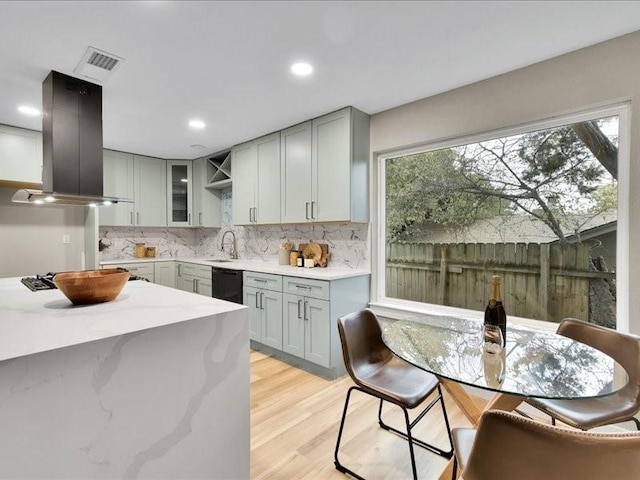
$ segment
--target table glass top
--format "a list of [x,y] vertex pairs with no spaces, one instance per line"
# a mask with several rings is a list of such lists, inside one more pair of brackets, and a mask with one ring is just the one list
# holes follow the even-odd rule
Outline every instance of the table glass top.
[[603,353],[591,347],[555,333],[522,326],[509,325],[507,331],[506,346],[500,354],[484,353],[481,340],[482,322],[446,316],[424,316],[411,319],[385,322],[383,326],[383,340],[396,355],[423,369],[445,378],[484,389],[537,398],[581,398],[603,396],[613,393],[627,384],[627,375],[619,364]]

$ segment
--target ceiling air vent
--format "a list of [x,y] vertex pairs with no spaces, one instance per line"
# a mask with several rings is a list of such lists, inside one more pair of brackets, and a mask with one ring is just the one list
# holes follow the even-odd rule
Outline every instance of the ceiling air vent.
[[79,75],[104,83],[119,69],[124,59],[110,53],[89,46],[82,59],[73,72]]

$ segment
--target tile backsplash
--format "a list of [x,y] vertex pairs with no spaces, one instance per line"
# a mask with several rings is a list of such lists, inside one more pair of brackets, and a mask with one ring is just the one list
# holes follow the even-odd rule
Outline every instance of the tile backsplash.
[[[221,239],[224,232],[230,230],[235,233],[239,259],[278,262],[278,253],[280,245],[286,241],[293,243],[296,248],[299,243],[328,243],[331,256],[329,267],[360,269],[370,269],[369,224],[297,224],[295,225],[249,226],[226,226],[220,228],[128,227],[112,227],[100,226],[99,237],[106,247],[100,254],[100,260],[125,260],[134,258],[135,243],[140,242],[156,247],[156,257],[164,258],[187,257],[228,257],[230,253],[231,236],[227,235],[225,242],[225,251],[221,251]],[[223,206],[223,221],[229,219],[231,215],[224,215],[225,211]]]

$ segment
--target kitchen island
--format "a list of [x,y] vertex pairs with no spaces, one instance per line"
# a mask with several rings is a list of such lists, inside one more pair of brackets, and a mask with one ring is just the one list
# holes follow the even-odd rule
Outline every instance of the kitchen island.
[[0,278],[0,422],[2,429],[0,444],[0,478],[172,478],[245,479],[249,477],[249,356],[248,311],[246,307],[141,281],[129,281],[115,301],[87,306],[73,306],[59,290],[32,292],[20,283],[20,278]]

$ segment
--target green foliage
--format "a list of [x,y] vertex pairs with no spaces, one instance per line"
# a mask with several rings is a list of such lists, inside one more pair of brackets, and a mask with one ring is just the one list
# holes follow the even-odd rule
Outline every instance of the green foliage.
[[391,239],[396,239],[400,236],[410,236],[414,227],[422,225],[426,222],[447,226],[463,227],[472,223],[479,217],[486,217],[498,214],[502,209],[496,196],[465,193],[464,186],[466,181],[460,174],[459,168],[456,164],[457,156],[451,148],[435,151],[400,157],[388,160],[386,166],[386,202],[387,236]]
[[572,215],[616,210],[615,193],[601,185],[606,181],[615,181],[568,124],[561,127],[456,147],[389,159],[386,164],[386,199],[387,235],[389,240],[415,237],[416,232],[430,224],[459,229],[470,225],[479,219],[516,212],[524,212],[544,222],[562,242]]

